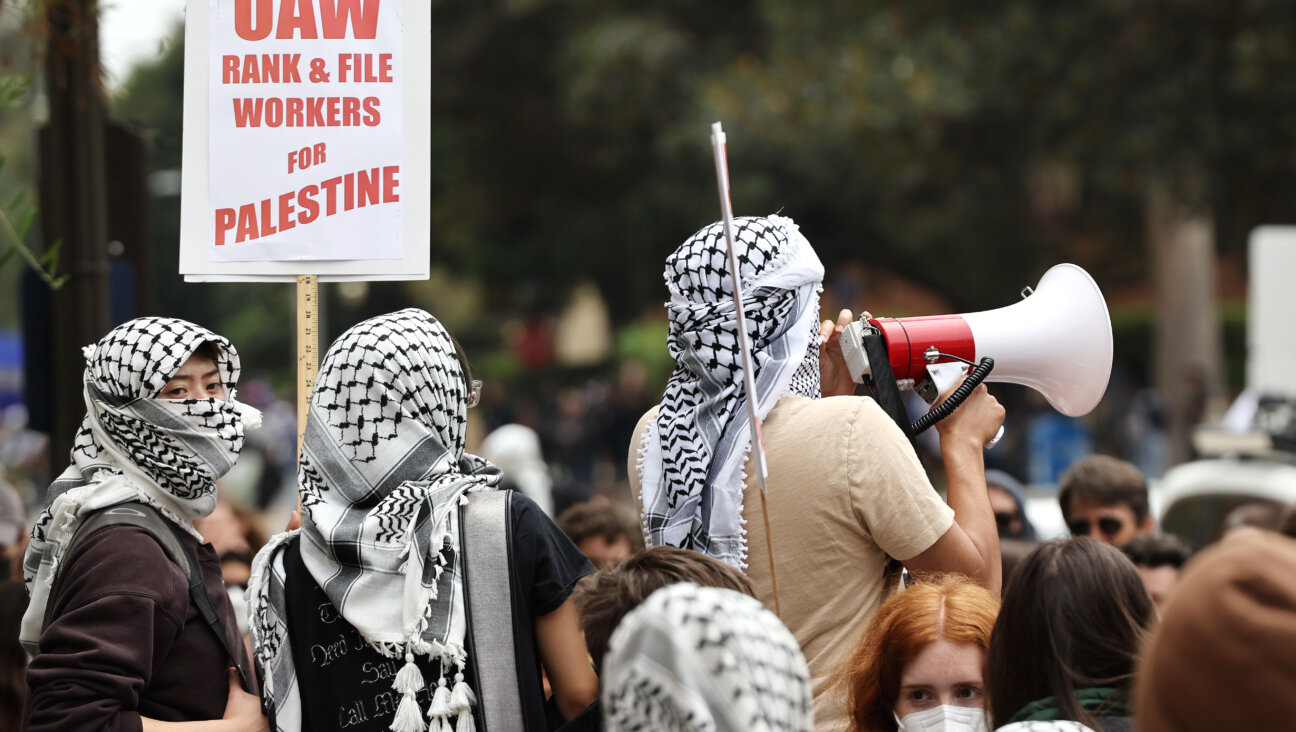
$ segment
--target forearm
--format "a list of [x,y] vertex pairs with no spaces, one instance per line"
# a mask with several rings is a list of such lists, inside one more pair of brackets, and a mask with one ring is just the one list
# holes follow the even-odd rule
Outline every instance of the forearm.
[[240,725],[239,720],[225,720],[227,719],[184,722],[167,722],[141,717],[141,724],[142,732],[239,732],[256,728]]
[[569,720],[576,716],[598,697],[598,679],[594,673],[578,627],[576,608],[570,596],[557,610],[536,619],[535,624],[538,649],[554,693],[554,700],[564,719]]
[[975,548],[975,552],[980,561],[978,567],[971,567],[967,574],[997,594],[1001,590],[1002,570],[998,533],[985,482],[985,471],[982,445],[973,437],[960,437],[942,435],[942,455],[947,478],[947,501],[955,513],[954,519]]

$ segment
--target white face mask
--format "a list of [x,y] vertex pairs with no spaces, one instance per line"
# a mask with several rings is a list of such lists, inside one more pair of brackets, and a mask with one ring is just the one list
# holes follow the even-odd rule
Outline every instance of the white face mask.
[[969,707],[943,705],[910,714],[902,718],[897,717],[898,732],[987,732],[987,717],[984,709]]

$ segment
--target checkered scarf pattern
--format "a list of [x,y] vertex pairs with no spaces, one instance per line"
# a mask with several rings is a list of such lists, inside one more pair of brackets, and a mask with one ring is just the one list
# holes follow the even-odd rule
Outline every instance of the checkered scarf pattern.
[[623,619],[610,639],[603,680],[605,727],[606,731],[658,730],[664,732],[806,732],[813,728],[809,670],[799,645],[778,618],[755,599],[731,590],[680,583],[661,588]]
[[[405,658],[415,676],[414,653],[440,659],[443,668],[428,715],[434,730],[455,715],[471,721],[463,700],[472,694],[462,679],[466,625],[458,508],[468,491],[495,489],[501,476],[493,465],[465,451],[467,385],[451,338],[439,322],[422,310],[408,309],[362,322],[339,337],[323,360],[312,397],[298,475],[302,503],[301,556],[306,567],[340,613],[378,651],[391,658]],[[254,655],[262,669],[263,696],[276,713],[277,727],[290,730],[300,717],[296,673],[287,639],[282,550],[291,533],[274,539],[256,558],[249,587]],[[456,699],[450,700],[445,678],[454,673]],[[411,676],[409,698],[421,688],[422,679]]]
[[[48,592],[67,545],[85,515],[99,509],[129,500],[147,502],[182,528],[199,537],[191,521],[210,514],[216,503],[215,481],[234,465],[242,448],[245,430],[260,425],[259,412],[233,400],[240,367],[237,353],[226,339],[188,321],[170,318],[148,317],[135,319],[112,330],[95,345],[86,347],[83,392],[87,413],[73,442],[72,463],[49,487],[50,502],[34,524],[24,562],[24,575],[32,601],[23,620],[22,640],[26,643],[39,637]],[[208,398],[176,400],[156,398],[166,384],[205,341],[216,345],[218,376],[226,388],[228,400]]]
[[[665,278],[670,295],[668,348],[677,365],[666,387],[658,415],[645,434],[639,452],[642,516],[647,540],[650,546],[670,545],[702,551],[733,566],[745,569],[747,549],[741,514],[745,482],[743,466],[752,447],[731,283],[722,222],[699,230],[666,260]],[[743,217],[733,222],[754,371],[757,411],[763,420],[784,393],[819,398],[818,296],[824,271],[812,248],[789,218],[774,216],[761,218]]]

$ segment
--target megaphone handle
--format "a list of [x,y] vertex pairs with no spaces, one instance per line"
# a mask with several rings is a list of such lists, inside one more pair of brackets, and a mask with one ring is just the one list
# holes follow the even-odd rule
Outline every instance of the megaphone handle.
[[870,394],[884,411],[903,430],[907,430],[909,421],[898,386],[889,362],[886,342],[878,331],[874,330],[862,332],[860,340],[861,347],[870,366],[870,373],[863,376],[863,382]]
[[926,414],[913,421],[909,426],[908,434],[912,438],[929,428],[953,412],[991,372],[994,366],[994,360],[989,357],[984,357],[981,362],[970,369],[967,377],[955,390],[950,396]]

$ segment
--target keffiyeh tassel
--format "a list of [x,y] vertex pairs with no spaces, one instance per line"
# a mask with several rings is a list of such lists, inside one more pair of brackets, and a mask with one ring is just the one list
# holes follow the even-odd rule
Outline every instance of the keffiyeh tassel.
[[403,696],[391,728],[392,732],[423,732],[425,725],[417,701],[417,693],[426,687],[426,683],[420,670],[415,662],[413,653],[408,648],[405,657],[405,664],[396,675],[393,686],[396,691]]
[[476,703],[475,694],[464,679],[462,663],[459,670],[455,675],[455,684],[450,696],[449,704],[451,713],[457,716],[455,732],[473,732],[475,728],[475,721],[471,709]]
[[400,703],[390,729],[393,732],[423,732],[426,728],[414,694],[406,694]]
[[444,674],[438,681],[437,688],[429,705],[427,713],[433,732],[452,732],[448,718],[452,715],[451,706],[451,690],[447,687]]

